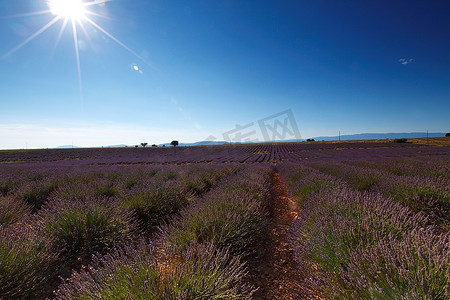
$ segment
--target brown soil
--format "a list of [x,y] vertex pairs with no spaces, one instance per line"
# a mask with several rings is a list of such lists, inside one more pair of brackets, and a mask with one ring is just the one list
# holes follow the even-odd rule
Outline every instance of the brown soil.
[[286,236],[287,231],[292,222],[296,219],[298,215],[295,206],[295,202],[287,196],[287,189],[278,172],[274,172],[273,179],[274,184],[272,201],[270,209],[270,222],[267,231],[267,237],[259,246],[256,255],[249,259],[249,279],[252,284],[259,288],[252,298],[256,299],[294,299],[298,298],[299,282],[300,275],[292,256],[292,250]]

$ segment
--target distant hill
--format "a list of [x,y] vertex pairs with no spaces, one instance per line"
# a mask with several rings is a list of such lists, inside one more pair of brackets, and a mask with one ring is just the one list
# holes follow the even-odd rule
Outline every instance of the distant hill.
[[77,146],[71,145],[62,145],[54,148],[57,149],[62,149],[77,148],[82,148]]
[[[63,145],[53,148],[56,149],[63,149],[80,148],[91,148],[89,147],[82,147],[73,145]],[[95,147],[98,148],[117,148],[128,147],[132,147],[124,144],[119,144],[121,145],[113,145],[105,146]]]
[[[340,140],[365,140],[386,139],[410,138],[422,138],[427,136],[426,132],[412,132],[410,133],[366,133],[347,135],[341,135]],[[338,141],[340,136],[319,136],[317,137],[313,137],[314,140],[319,141]],[[445,133],[439,132],[429,132],[427,137],[441,137],[445,136]]]
[[110,145],[105,147],[108,148],[118,148],[127,147],[131,147],[133,146],[129,146],[124,144],[121,144],[117,145]]
[[[341,141],[358,140],[378,140],[382,139],[415,138],[422,138],[426,137],[426,132],[412,132],[410,133],[366,133],[346,135],[341,135],[340,138]],[[229,142],[223,141],[197,141],[199,142],[185,143],[179,143],[178,147],[201,146],[220,145],[229,144]],[[316,141],[339,141],[339,136],[318,136],[316,137],[310,137]],[[271,143],[276,142],[296,142],[305,141],[305,139],[290,139],[289,140],[263,141]],[[446,133],[440,132],[429,132],[428,135],[430,138],[435,137],[444,137]],[[115,145],[103,146],[106,148],[114,148],[131,147],[135,147],[135,145],[131,145],[119,144],[120,145]],[[77,148],[81,148],[81,147],[69,145],[64,145],[56,147],[58,149]],[[171,143],[165,143],[161,144],[158,144],[158,148],[163,146],[167,147],[172,147]],[[150,148],[151,144],[147,145],[147,147]],[[240,143],[233,142],[233,144],[238,144]],[[139,143],[139,147],[141,147]]]
[[[228,142],[224,141],[198,141],[200,142],[186,143],[179,143],[178,147],[179,146],[203,146],[214,145],[218,145],[229,144]],[[164,144],[160,144],[157,146],[161,147],[164,145],[164,146],[169,147],[174,147],[169,143],[164,143]]]

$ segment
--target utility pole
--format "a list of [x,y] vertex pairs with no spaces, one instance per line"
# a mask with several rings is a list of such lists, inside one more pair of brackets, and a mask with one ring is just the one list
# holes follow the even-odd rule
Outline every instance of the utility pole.
[[341,140],[340,137],[340,130],[339,133],[339,142]]

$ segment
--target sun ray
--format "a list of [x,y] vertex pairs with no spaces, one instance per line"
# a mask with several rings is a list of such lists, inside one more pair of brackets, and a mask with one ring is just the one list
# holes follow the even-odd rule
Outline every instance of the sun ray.
[[80,99],[80,103],[82,110],[84,105],[83,100],[82,82],[81,71],[80,59],[79,55],[78,40],[76,26],[75,20],[71,20],[72,25],[73,37],[75,52],[76,56],[76,60],[78,77],[78,84]]
[[92,45],[92,41],[84,25],[81,21],[82,20],[78,20],[78,24],[86,37],[90,44]]
[[64,19],[59,32],[57,38],[55,42],[55,44],[52,50],[52,57],[58,45],[64,31],[67,25],[68,21],[67,17],[66,19]]
[[113,18],[103,15],[95,13],[96,12],[89,11],[84,12],[89,15],[91,15],[105,19],[110,20],[114,20]]
[[96,23],[89,18],[90,17],[85,16],[85,20],[86,20],[95,27],[102,32],[119,45],[132,54],[141,60],[146,64],[152,67],[142,56],[138,55],[138,54],[123,43]]
[[[114,20],[114,19],[108,16],[96,13],[92,11],[88,10],[86,10],[85,13],[91,15],[105,19],[110,20]],[[96,1],[93,1],[85,4],[85,8],[86,7],[98,4],[104,4],[108,2],[110,2],[113,0],[100,0]]]
[[86,3],[85,2],[85,6],[90,6],[100,4],[102,4],[113,1],[111,0],[95,0],[97,1],[93,1]]
[[2,56],[2,60],[15,52],[21,48],[35,38],[45,31],[55,23],[62,18],[58,16],[57,16],[49,22],[33,34],[15,47]]
[[7,16],[1,16],[0,18],[4,19],[13,18],[27,17],[30,16],[41,15],[50,13],[50,10],[48,9],[46,10],[44,10],[32,12],[19,14]]

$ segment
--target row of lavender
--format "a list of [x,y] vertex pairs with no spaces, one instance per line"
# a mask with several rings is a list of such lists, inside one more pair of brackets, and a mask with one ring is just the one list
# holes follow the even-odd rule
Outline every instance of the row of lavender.
[[134,245],[104,256],[95,256],[92,266],[80,272],[75,272],[58,290],[55,294],[58,299],[107,299],[111,298],[122,299],[242,299],[251,297],[255,288],[245,282],[245,258],[253,251],[255,243],[264,236],[264,231],[267,220],[266,206],[270,196],[272,168],[254,166],[226,179],[220,186],[206,194],[204,198],[185,208],[165,225],[159,227],[159,235],[151,242],[142,241]]
[[427,158],[421,157],[414,158],[388,159],[356,161],[349,161],[346,163],[353,165],[371,169],[377,169],[401,176],[415,176],[437,178],[445,178],[450,179],[450,156],[436,156]]
[[[280,166],[282,175],[288,184],[290,194],[298,201],[300,212],[289,232],[299,270],[303,275],[301,279],[301,297],[309,298],[393,299],[448,299],[450,295],[450,232],[443,230],[442,226],[430,225],[435,223],[433,216],[424,211],[415,212],[402,201],[388,187],[400,185],[405,181],[389,182],[380,189],[367,188],[366,182],[372,173],[364,174],[362,170],[345,164],[329,165],[324,163],[313,168],[304,165],[284,164]],[[400,180],[391,173],[382,173],[386,181]],[[383,181],[377,177],[376,186]],[[408,182],[409,177],[399,177]],[[412,185],[406,185],[402,188],[411,188]],[[322,173],[318,170],[324,171],[331,174]],[[405,173],[411,172],[405,168]]]
[[[34,166],[6,166],[0,170],[0,196],[3,196],[1,204],[3,208],[0,218],[0,224],[11,222],[27,215],[31,212],[36,213],[47,202],[55,202],[63,200],[86,201],[84,200],[106,198],[112,201],[120,202],[124,209],[134,209],[138,215],[149,219],[158,219],[158,213],[152,214],[148,209],[169,209],[158,205],[176,207],[186,204],[190,199],[203,193],[208,190],[224,176],[237,171],[238,167],[232,165],[224,166],[197,165],[195,166],[161,166],[132,168],[128,167],[90,167],[86,166],[73,168],[69,167],[49,168]],[[173,202],[164,204],[167,199]]]
[[433,160],[386,160],[386,159],[374,162],[362,161],[364,162],[334,163],[319,163],[311,164],[311,166],[327,174],[332,175],[343,180],[354,189],[361,191],[367,191],[381,194],[386,197],[391,197],[396,201],[408,207],[414,212],[422,212],[428,216],[431,223],[436,225],[440,225],[444,230],[450,229],[450,173],[448,160],[441,158],[436,158]]
[[189,147],[143,148],[107,148],[85,149],[57,149],[0,151],[0,164],[40,163],[54,166],[56,164],[60,165],[101,164],[156,164],[211,163],[221,163],[232,162],[247,163],[270,162],[275,163],[283,161],[289,161],[293,162],[309,160],[324,160],[365,159],[369,157],[410,157],[427,155],[432,156],[449,155],[450,147],[436,147],[414,144],[403,144],[383,142],[344,142],[342,143],[303,143],[255,144]]
[[143,235],[149,237],[154,235],[156,226],[174,214],[198,201],[207,192],[218,184],[220,180],[238,172],[240,168],[232,165],[221,166],[194,165],[196,166],[177,166],[128,168],[124,167],[66,168],[7,167],[0,170],[0,261],[0,298],[38,298],[49,294],[59,283],[58,276],[66,278],[70,275],[73,269],[78,270],[87,264],[94,253],[104,254],[133,243]]

